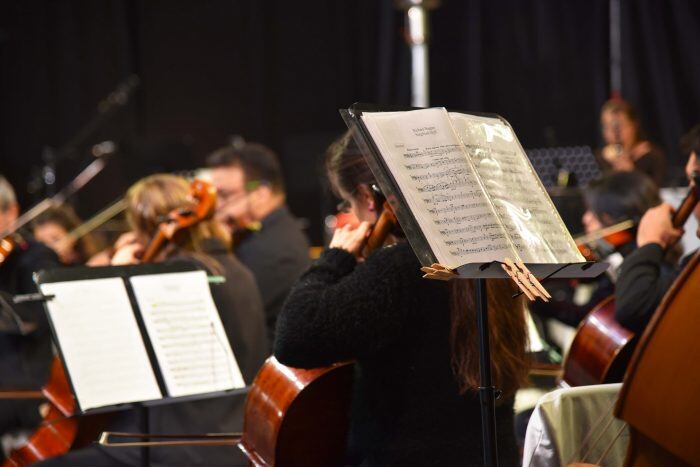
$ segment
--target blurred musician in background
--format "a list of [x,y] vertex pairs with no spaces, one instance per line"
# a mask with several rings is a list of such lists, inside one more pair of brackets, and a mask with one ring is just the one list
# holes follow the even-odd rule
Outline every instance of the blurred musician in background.
[[309,242],[298,221],[292,216],[285,203],[285,188],[280,164],[275,154],[265,146],[255,143],[245,143],[241,145],[224,147],[211,154],[206,163],[211,168],[211,180],[217,189],[216,217],[227,226],[234,238],[233,244],[234,252],[241,262],[253,272],[261,292],[265,308],[269,339],[272,343],[277,316],[293,284],[309,265]]
[[[635,238],[636,226],[642,216],[648,209],[661,203],[658,188],[652,180],[641,172],[612,172],[604,175],[601,179],[591,182],[583,192],[584,201],[586,208],[582,221],[586,234],[595,234],[605,228],[613,226],[625,221],[630,221],[631,226],[619,235],[606,239],[605,237],[586,243],[586,247],[592,251],[596,261],[604,261],[612,264],[607,272],[595,279],[584,281],[557,280],[548,282],[547,288],[554,297],[550,302],[535,302],[530,304],[530,309],[541,319],[545,321],[553,318],[573,328],[600,302],[614,293],[618,269],[624,258],[636,248]],[[548,324],[545,328],[545,338],[560,347],[568,346],[569,333],[574,331]]]
[[[355,230],[349,226],[336,230],[329,247],[303,276],[292,291],[279,317],[275,345],[275,355],[281,363],[295,367],[312,368],[356,358],[347,464],[369,466],[406,465],[482,465],[478,356],[473,282],[464,280],[446,282],[423,279],[419,261],[407,242],[401,241],[375,251],[362,260],[362,252],[370,227],[377,219],[382,206],[377,204],[371,188],[375,178],[347,132],[327,153],[327,169],[333,188],[362,222]],[[519,464],[513,429],[513,395],[527,372],[525,314],[520,301],[511,299],[512,289],[506,280],[490,280],[488,292],[494,385],[503,390],[503,397],[497,402],[496,417],[500,465],[512,466]]]
[[637,112],[631,104],[621,98],[614,98],[609,100],[602,106],[600,119],[602,133],[605,144],[599,156],[599,161],[604,168],[619,171],[639,171],[651,177],[658,186],[662,186],[665,180],[667,162],[663,151],[645,138]]
[[[16,332],[0,330],[0,390],[13,388],[40,389],[47,377],[52,356],[50,332],[42,304],[37,302],[12,306],[22,320],[36,329],[28,335],[21,335]],[[8,254],[0,259],[0,291],[8,302],[12,295],[37,292],[32,277],[33,273],[39,270],[58,266],[59,262],[54,252],[42,244],[14,233],[0,239],[5,251],[12,246]],[[41,418],[37,409],[39,401],[0,400],[0,435],[12,429],[34,427]],[[13,188],[4,177],[0,174],[0,232],[6,232],[18,218],[19,208]],[[0,321],[7,317],[7,310],[0,309]]]
[[89,232],[79,238],[74,238],[69,234],[83,223],[70,205],[64,205],[47,210],[32,223],[34,238],[54,250],[63,264],[68,265],[80,265],[84,264],[99,251],[95,240]]
[[[268,347],[262,302],[253,276],[227,249],[229,236],[218,221],[209,218],[182,232],[156,257],[156,262],[183,262],[197,265],[214,275],[222,275],[226,280],[224,284],[212,285],[211,291],[221,319],[245,381],[250,383],[268,355]],[[155,236],[160,222],[172,211],[189,203],[189,183],[182,178],[171,175],[155,175],[143,179],[132,186],[126,196],[127,218],[133,234],[131,242],[125,242],[115,253],[112,259],[113,265],[136,264],[150,239]],[[149,409],[149,430],[154,433],[190,433],[233,432],[242,431],[244,396],[239,395],[159,406]],[[246,465],[244,457],[233,447],[160,447],[149,450],[153,466],[179,466],[202,465],[214,466]],[[98,446],[92,446],[40,464],[46,466],[65,466],[140,465],[140,450],[136,448],[123,448],[108,450]],[[106,429],[116,431],[140,432],[139,414],[134,410],[117,413],[115,420]]]
[[[678,267],[671,267],[664,262],[664,255],[667,248],[677,242],[683,233],[682,229],[674,229],[670,219],[675,209],[666,203],[649,210],[642,218],[637,231],[636,238],[638,249],[626,258],[622,265],[615,295],[616,301],[616,311],[615,316],[618,322],[633,331],[641,332],[645,327],[681,269],[695,252],[691,252],[682,259]],[[692,128],[682,139],[682,150],[689,155],[686,167],[686,174],[690,180],[694,172],[700,171],[700,124]],[[700,221],[700,204],[695,207],[694,214]]]

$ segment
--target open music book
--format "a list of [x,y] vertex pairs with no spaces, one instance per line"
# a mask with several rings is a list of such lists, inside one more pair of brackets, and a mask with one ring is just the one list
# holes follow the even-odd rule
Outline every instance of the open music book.
[[205,271],[190,271],[91,278],[77,280],[73,277],[60,278],[61,270],[51,270],[51,280],[39,280],[41,293],[54,296],[46,304],[47,312],[70,383],[81,411],[137,402],[162,402],[165,398],[192,397],[243,388],[244,382],[211,295]]
[[[504,119],[447,111],[444,107],[394,112],[379,112],[363,111],[359,117],[365,129],[366,142],[381,158],[382,165],[389,173],[395,190],[403,199],[437,262],[454,270],[466,264],[502,261],[506,258],[533,264],[560,264],[585,262],[509,124]],[[418,254],[424,264],[426,255]]]

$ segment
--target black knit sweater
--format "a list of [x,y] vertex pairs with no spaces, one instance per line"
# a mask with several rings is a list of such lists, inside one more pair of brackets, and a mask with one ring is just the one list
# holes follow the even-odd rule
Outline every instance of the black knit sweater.
[[[445,282],[422,280],[417,259],[407,243],[378,250],[359,265],[352,255],[340,249],[329,249],[305,274],[292,291],[278,319],[275,354],[279,361],[290,366],[310,368],[350,359],[356,359],[349,456],[369,466],[477,466],[482,465],[480,409],[477,394],[460,395],[450,366],[448,286]],[[496,408],[500,466],[517,465],[512,418],[513,414],[512,401],[508,401]]]

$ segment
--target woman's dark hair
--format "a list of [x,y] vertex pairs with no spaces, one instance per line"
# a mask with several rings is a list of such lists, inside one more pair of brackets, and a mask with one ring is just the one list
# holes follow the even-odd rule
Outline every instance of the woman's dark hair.
[[[514,290],[510,281],[493,279],[488,281],[488,306],[489,332],[492,357],[492,374],[494,385],[502,390],[506,398],[512,396],[524,380],[529,368],[526,354],[527,340],[527,328],[525,322],[525,310],[521,301],[511,299]],[[479,352],[476,319],[476,309],[474,282],[470,280],[453,280],[451,284],[450,301],[451,324],[450,335],[451,361],[456,380],[461,393],[478,391],[480,381],[479,364]],[[333,190],[338,196],[342,190],[346,195],[355,192],[361,184],[373,184],[374,178],[362,153],[353,140],[351,131],[347,131],[329,147],[326,153],[325,167]]]
[[[70,205],[65,204],[58,207],[50,208],[44,212],[33,221],[32,225],[35,227],[47,224],[55,224],[59,226],[69,234],[82,224],[81,220]],[[88,233],[79,237],[75,241],[74,249],[77,256],[77,263],[84,263],[99,251],[98,244],[92,234]]]
[[651,178],[642,173],[634,171],[627,172],[612,172],[597,180],[590,183],[584,193],[584,199],[587,206],[601,221],[607,216],[612,223],[619,222],[630,219],[638,221],[648,209],[661,203],[658,188]]
[[326,152],[325,164],[326,172],[331,184],[331,188],[336,196],[341,196],[341,191],[347,194],[353,194],[360,185],[372,185],[375,181],[374,177],[366,161],[362,152],[353,139],[352,131],[348,130],[338,139],[332,143]]

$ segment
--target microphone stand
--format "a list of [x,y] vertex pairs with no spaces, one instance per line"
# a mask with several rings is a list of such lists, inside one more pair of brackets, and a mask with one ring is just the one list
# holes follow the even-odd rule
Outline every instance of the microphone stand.
[[54,195],[54,186],[56,179],[56,165],[66,159],[72,159],[79,151],[79,147],[85,144],[87,140],[115,114],[118,110],[127,105],[134,91],[141,84],[138,75],[131,75],[119,84],[114,90],[98,103],[96,115],[81,128],[63,147],[56,151],[49,147],[45,147],[42,155],[43,165],[40,169],[35,168],[33,177],[28,184],[27,191],[35,196],[43,190],[46,196],[50,197]]
[[[0,233],[0,239],[13,234],[28,224],[50,208],[63,204],[67,199],[78,191],[103,170],[107,162],[108,156],[114,152],[108,152],[101,154],[84,169],[64,188],[52,197],[44,199],[15,220],[6,230]],[[95,154],[96,148],[107,143],[102,143],[93,147],[93,154]],[[112,146],[115,153],[116,149],[112,142]]]

